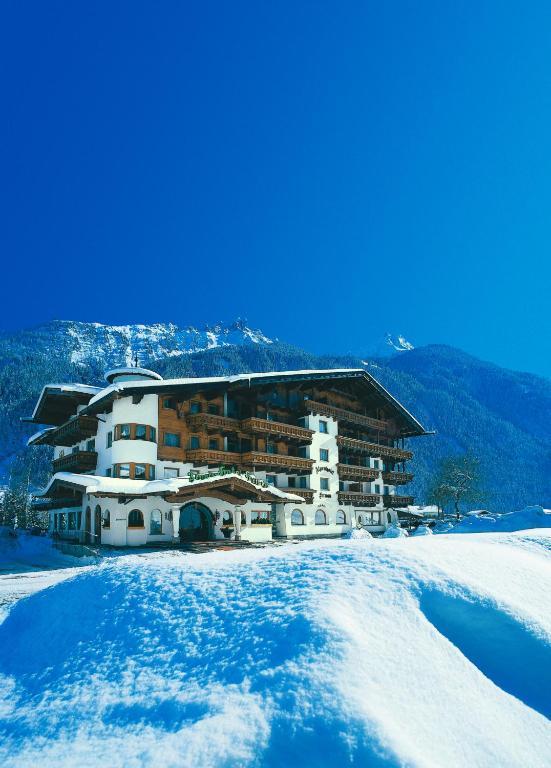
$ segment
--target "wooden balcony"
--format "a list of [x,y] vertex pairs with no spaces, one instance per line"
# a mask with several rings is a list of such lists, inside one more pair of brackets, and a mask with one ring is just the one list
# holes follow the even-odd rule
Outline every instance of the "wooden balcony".
[[383,497],[384,507],[406,507],[413,504],[414,499],[410,496],[398,496],[386,495]]
[[97,463],[97,452],[93,451],[79,451],[79,452],[67,454],[53,461],[53,468],[54,472],[69,472],[84,473],[95,470]]
[[96,418],[87,416],[75,416],[60,426],[46,433],[36,444],[46,444],[54,446],[72,446],[81,441],[95,436],[97,432],[98,423]]
[[302,497],[306,503],[312,503],[314,498],[314,491],[310,489],[289,487],[285,487],[280,489],[287,493],[294,494]]
[[194,431],[199,431],[203,430],[221,433],[228,432],[239,432],[240,424],[239,420],[217,414],[203,413],[196,413],[194,414],[187,414],[185,418],[187,425]]
[[383,472],[383,480],[386,484],[391,485],[403,485],[408,483],[412,481],[414,477],[412,473],[401,472],[393,471]]
[[339,479],[344,480],[373,481],[378,479],[380,470],[371,468],[340,463],[337,466]]
[[230,452],[219,450],[204,449],[200,448],[198,449],[188,449],[185,453],[187,461],[200,465],[212,465],[239,466],[241,463],[241,454],[234,452]]
[[314,431],[295,425],[288,424],[281,422],[273,421],[256,417],[252,417],[241,421],[241,430],[246,433],[257,433],[268,434],[279,437],[295,439],[304,442],[311,443]]
[[309,459],[281,454],[274,454],[255,451],[242,454],[241,458],[243,466],[253,466],[256,468],[271,468],[276,469],[280,468],[311,472],[314,461]]
[[381,499],[381,496],[373,494],[366,494],[361,492],[345,491],[338,491],[338,500],[340,504],[352,504],[359,507],[373,507],[380,503]]
[[411,459],[413,455],[412,452],[390,446],[382,445],[339,435],[337,437],[337,444],[342,448],[355,452],[363,453],[375,458],[383,457],[387,457],[402,461]]
[[389,425],[387,421],[377,419],[334,406],[310,400],[306,400],[304,404],[305,409],[310,412],[330,417],[340,422],[348,423],[364,427],[383,432],[387,431]]

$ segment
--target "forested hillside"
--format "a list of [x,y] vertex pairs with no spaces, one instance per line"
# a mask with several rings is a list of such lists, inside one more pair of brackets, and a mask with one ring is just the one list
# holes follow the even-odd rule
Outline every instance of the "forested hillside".
[[[434,435],[413,440],[415,481],[410,488],[419,501],[424,501],[430,476],[441,456],[470,450],[480,458],[488,492],[486,505],[492,509],[513,509],[529,503],[551,504],[551,382],[534,375],[509,371],[479,360],[451,347],[429,346],[399,353],[390,358],[368,361],[364,366],[388,388]],[[23,445],[33,428],[20,422],[20,416],[29,414],[43,385],[48,382],[71,381],[102,384],[105,363],[116,364],[117,349],[111,349],[106,362],[105,350],[95,350],[90,341],[90,327],[86,332],[88,351],[75,362],[74,346],[67,342],[67,329],[58,323],[0,339],[0,465],[3,476],[7,477],[17,455],[24,457],[17,464],[17,472],[25,473],[31,463],[31,476],[40,484],[48,471],[49,449],[24,450]],[[194,352],[186,351],[152,360],[146,359],[142,348],[140,364],[153,366],[165,377],[222,375],[251,371],[362,366],[361,359],[349,356],[317,356],[287,344],[251,339],[245,335],[240,342]],[[106,334],[100,332],[98,343]]]

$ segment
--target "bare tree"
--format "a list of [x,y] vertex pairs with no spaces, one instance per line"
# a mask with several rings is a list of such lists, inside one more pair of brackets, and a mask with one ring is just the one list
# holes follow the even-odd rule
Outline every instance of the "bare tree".
[[480,468],[480,463],[477,457],[468,453],[457,456],[450,456],[443,459],[429,491],[429,499],[438,505],[440,511],[447,503],[453,502],[455,515],[460,516],[460,503],[476,503],[482,501],[485,495],[482,489],[482,476]]

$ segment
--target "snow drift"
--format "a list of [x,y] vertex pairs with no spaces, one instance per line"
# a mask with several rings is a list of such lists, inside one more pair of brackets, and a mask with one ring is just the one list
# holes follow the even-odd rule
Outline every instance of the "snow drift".
[[550,531],[531,531],[529,536],[510,534],[461,537],[449,536],[351,541],[320,541],[276,548],[194,556],[169,553],[117,557],[17,603],[0,626],[0,761],[4,768],[108,766],[213,766],[421,766],[543,766],[551,752],[549,691],[551,687]]
[[551,510],[546,510],[537,504],[518,511],[497,515],[468,515],[451,528],[437,530],[436,532],[456,533],[509,532],[536,528],[551,528]]

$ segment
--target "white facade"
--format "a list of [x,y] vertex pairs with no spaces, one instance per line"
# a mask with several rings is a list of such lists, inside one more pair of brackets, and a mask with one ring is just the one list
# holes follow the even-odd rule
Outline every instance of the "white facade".
[[[219,539],[239,537],[244,540],[259,542],[270,540],[273,532],[282,537],[338,537],[361,525],[374,533],[382,533],[389,524],[398,522],[394,510],[384,508],[382,501],[376,507],[362,507],[339,503],[339,491],[349,491],[351,482],[339,480],[338,421],[334,418],[311,413],[302,419],[301,425],[313,431],[311,443],[304,450],[304,457],[314,461],[310,475],[263,471],[254,472],[257,477],[290,493],[303,490],[313,492],[312,501],[273,504],[248,502],[239,507],[233,507],[220,499],[211,497],[195,499],[193,503],[206,506],[214,518],[210,538]],[[176,477],[185,478],[191,470],[208,473],[208,467],[199,468],[190,463],[158,459],[158,428],[159,394],[145,394],[137,396],[124,396],[122,391],[112,402],[111,410],[97,415],[98,427],[96,436],[69,447],[55,447],[55,458],[77,451],[95,450],[98,464],[92,474],[111,477],[115,465],[140,464],[153,468],[149,480]],[[136,546],[173,541],[177,538],[180,507],[169,503],[160,495],[152,495],[145,498],[107,498],[89,493],[83,495],[82,508],[53,509],[50,514],[50,530],[66,538],[84,539],[86,531],[91,531],[92,541],[117,547]],[[382,458],[373,458],[368,462],[371,468],[379,469],[378,480],[361,484],[361,493],[394,495],[395,487],[384,485],[382,474],[384,463]],[[155,431],[147,433],[150,439],[116,439],[115,426],[128,424],[145,425]]]

